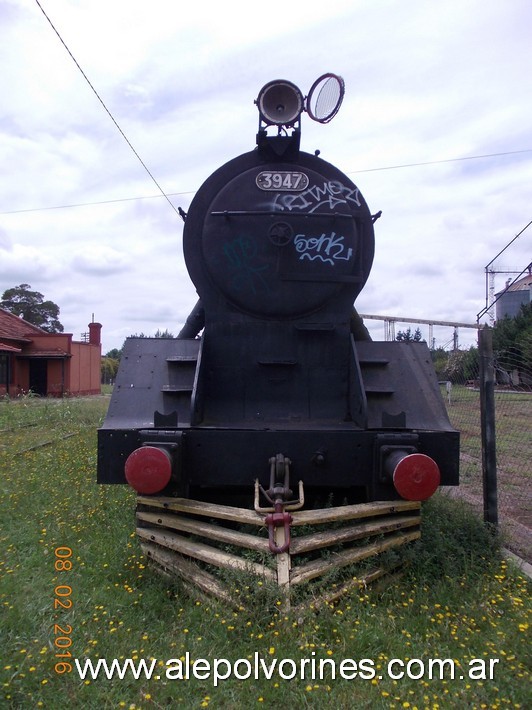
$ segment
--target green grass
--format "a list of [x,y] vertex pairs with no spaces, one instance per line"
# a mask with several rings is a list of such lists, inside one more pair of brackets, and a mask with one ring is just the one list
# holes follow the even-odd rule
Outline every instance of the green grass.
[[[0,562],[1,653],[0,708],[141,708],[200,707],[227,708],[270,707],[286,704],[304,708],[383,708],[530,707],[529,582],[499,556],[497,540],[464,506],[443,496],[424,505],[422,541],[411,548],[406,575],[383,590],[360,590],[334,606],[284,615],[273,596],[264,595],[264,604],[234,612],[217,603],[183,593],[179,586],[148,569],[134,537],[134,494],[124,487],[95,485],[96,428],[105,410],[106,399],[83,400],[0,402],[1,469]],[[372,659],[377,673],[374,679],[299,679],[245,680],[229,679],[214,687],[212,679],[167,680],[163,661],[184,657],[187,651],[192,659],[253,659],[256,651],[268,663],[285,658],[299,663],[303,659]],[[68,630],[73,658],[158,658],[160,679],[81,680],[75,670],[61,675],[54,672],[58,651],[54,623]],[[459,664],[456,679],[393,680],[385,676],[386,665],[392,659],[454,658]],[[498,658],[493,681],[460,679],[470,660]],[[58,547],[72,548],[72,569],[56,569]],[[53,609],[57,586],[73,602],[70,609]],[[258,598],[255,581],[237,577],[234,584],[250,586],[249,597]]]

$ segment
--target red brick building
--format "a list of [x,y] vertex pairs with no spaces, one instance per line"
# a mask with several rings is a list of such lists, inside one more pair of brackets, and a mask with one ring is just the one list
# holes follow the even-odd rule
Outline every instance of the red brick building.
[[100,394],[101,346],[101,323],[89,323],[89,342],[74,342],[72,334],[56,333],[51,334],[0,308],[0,395],[18,396],[29,391],[42,396],[56,396]]

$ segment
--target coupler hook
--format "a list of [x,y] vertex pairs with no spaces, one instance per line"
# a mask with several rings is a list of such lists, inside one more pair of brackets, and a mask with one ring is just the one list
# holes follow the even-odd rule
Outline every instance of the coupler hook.
[[[299,480],[299,498],[291,501],[292,492],[289,487],[289,468],[291,461],[280,453],[269,459],[270,467],[270,486],[267,491],[261,486],[258,480],[255,481],[255,510],[259,513],[268,513],[265,518],[265,523],[268,527],[269,541],[269,548],[272,553],[277,554],[287,552],[290,546],[290,528],[293,518],[287,510],[295,510],[304,506],[303,482]],[[259,507],[259,490],[266,499],[274,507]],[[282,527],[284,534],[281,535],[282,543],[277,545],[275,530]]]
[[[269,541],[269,548],[272,553],[276,554],[280,554],[287,551],[290,546],[290,526],[293,519],[291,514],[282,510],[282,505],[278,504],[276,507],[276,512],[267,514],[265,520],[265,522],[268,527]],[[279,527],[284,526],[284,543],[280,546],[275,543],[275,528]]]

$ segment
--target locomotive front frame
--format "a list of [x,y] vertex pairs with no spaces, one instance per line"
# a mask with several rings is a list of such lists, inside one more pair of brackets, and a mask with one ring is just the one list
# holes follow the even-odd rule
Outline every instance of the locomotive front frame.
[[[278,583],[289,608],[291,588],[415,540],[420,536],[420,504],[442,485],[458,485],[459,434],[451,427],[426,343],[373,342],[353,306],[370,273],[374,251],[374,217],[355,184],[334,165],[300,150],[299,116],[304,109],[315,120],[326,123],[336,114],[344,94],[343,80],[329,73],[317,79],[306,99],[292,82],[268,82],[257,98],[260,118],[256,149],[230,161],[207,178],[190,205],[183,232],[185,262],[200,299],[176,339],[130,338],[126,341],[107,415],[98,433],[98,483],[129,484],[137,491],[137,534],[143,553],[157,566],[231,605],[240,603],[211,568],[238,569]],[[388,571],[386,562],[325,593],[327,602],[355,586],[369,584]],[[263,562],[226,550],[255,550]],[[310,534],[290,536],[295,526],[310,526]],[[255,526],[256,536],[240,530],[242,524]]]
[[373,219],[359,189],[332,164],[299,150],[299,132],[289,136],[258,134],[258,148],[227,163],[210,176],[195,196],[185,221],[184,246],[186,265],[200,295],[202,337],[186,326],[179,339],[127,339],[107,417],[99,433],[99,483],[131,483],[139,493],[183,496],[212,501],[234,502],[251,491],[256,478],[266,490],[270,475],[269,461],[280,453],[288,459],[295,479],[301,479],[313,499],[357,502],[403,498],[423,500],[441,485],[457,485],[459,436],[449,423],[426,343],[371,342],[363,329],[352,327],[354,302],[370,273],[374,247]]

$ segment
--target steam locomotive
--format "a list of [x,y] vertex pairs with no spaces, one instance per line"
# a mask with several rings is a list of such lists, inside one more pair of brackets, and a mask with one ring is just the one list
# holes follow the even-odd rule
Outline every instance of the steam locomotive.
[[289,476],[302,480],[307,501],[362,502],[403,499],[424,500],[440,486],[458,484],[459,435],[450,424],[425,342],[373,342],[353,306],[369,275],[374,257],[374,219],[358,187],[340,170],[317,155],[300,151],[300,119],[303,112],[325,124],[337,113],[344,91],[342,78],[328,73],[316,81],[306,98],[292,82],[276,81],[265,84],[256,101],[260,118],[255,150],[234,158],[214,172],[199,189],[185,216],[183,241],[186,266],[200,298],[177,339],[130,338],[126,342],[108,412],[98,435],[98,483],[128,483],[141,495],[174,496],[228,504],[250,498],[256,478],[263,492],[281,490],[281,500],[291,499]]

